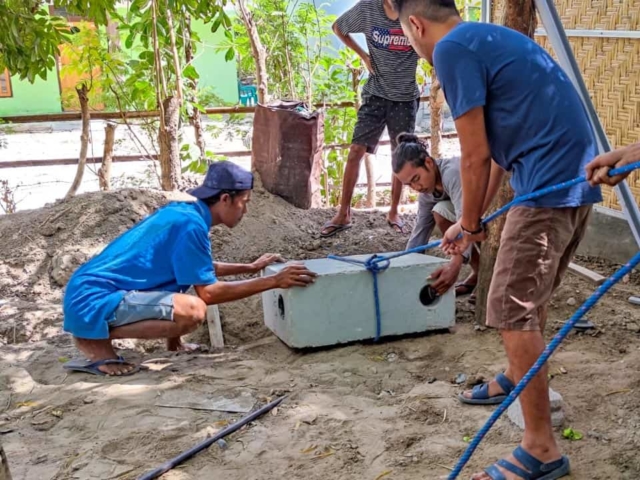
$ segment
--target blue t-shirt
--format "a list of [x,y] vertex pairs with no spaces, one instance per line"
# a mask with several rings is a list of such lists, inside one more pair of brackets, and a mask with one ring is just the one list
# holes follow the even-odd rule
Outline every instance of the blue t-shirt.
[[[493,159],[504,169],[512,172],[511,184],[517,197],[583,175],[585,165],[597,155],[597,144],[586,111],[577,91],[566,74],[545,50],[523,34],[501,26],[491,24],[462,22],[437,43],[433,55],[433,63],[454,120],[476,107],[484,107],[486,130]],[[539,199],[521,204],[539,207],[573,207],[601,202],[602,198],[599,187],[591,187],[585,182],[571,188],[549,194]]]
[[82,266],[73,274],[67,285],[64,298],[64,330],[79,338],[94,339],[109,339],[108,321],[112,319],[117,308],[126,293],[130,291],[155,291],[184,292],[193,285],[208,285],[216,282],[209,237],[212,220],[209,208],[202,201],[172,203],[160,209],[117,238],[100,253]]

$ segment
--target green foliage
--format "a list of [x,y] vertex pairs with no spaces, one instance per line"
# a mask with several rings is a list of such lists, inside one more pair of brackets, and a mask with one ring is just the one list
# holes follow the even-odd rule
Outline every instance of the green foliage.
[[[70,44],[63,47],[68,61],[62,68],[60,73],[62,78],[69,77],[79,77],[77,87],[84,83],[91,92],[90,99],[90,106],[102,105],[105,109],[112,110],[118,107],[117,100],[114,92],[117,92],[119,80],[128,74],[128,65],[126,56],[122,51],[112,52],[108,51],[108,42],[106,32],[102,29],[97,29],[85,21],[79,24],[77,33],[72,36]],[[63,102],[68,105],[76,104],[75,92],[70,92],[71,98],[63,98]]]
[[583,439],[583,434],[580,432],[571,428],[567,428],[563,430],[563,437],[571,441],[578,441]]
[[119,18],[116,8],[117,0],[54,0],[54,6],[65,8],[68,13],[83,17],[91,20],[98,25],[106,26],[108,22],[109,17],[114,18]]
[[[267,69],[269,80],[269,92],[275,98],[309,99],[312,95],[319,63],[326,53],[332,33],[331,26],[336,17],[328,14],[321,7],[316,8],[313,2],[301,2],[289,0],[254,0],[251,7],[251,12],[262,42],[268,54]],[[241,19],[238,15],[232,22],[232,34],[220,48],[227,49],[232,48],[235,52],[240,78],[254,77],[256,69],[248,34]]]
[[18,75],[21,80],[26,79],[33,84],[37,76],[45,80],[49,72],[55,72],[55,56],[59,54],[59,45],[67,42],[69,38],[69,30],[65,20],[59,17],[50,17],[45,5],[36,0],[11,0],[9,1],[0,1],[0,71],[7,68],[12,75]]

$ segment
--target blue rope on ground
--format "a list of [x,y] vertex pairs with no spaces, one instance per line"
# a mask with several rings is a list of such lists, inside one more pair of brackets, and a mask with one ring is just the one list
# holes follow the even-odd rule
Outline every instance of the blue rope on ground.
[[[640,251],[629,262],[616,272],[594,292],[566,323],[545,349],[539,358],[521,380],[512,392],[496,410],[476,435],[450,474],[447,480],[455,480],[468,462],[476,449],[497,420],[515,400],[542,368],[549,358],[570,332],[574,326],[600,299],[605,293],[640,263]],[[378,288],[378,274],[388,268],[392,259],[413,253],[420,253],[440,245],[442,241],[438,240],[427,244],[393,254],[385,255],[374,255],[364,261],[329,254],[328,258],[361,266],[370,271],[373,275],[375,308],[376,314],[376,333],[375,340],[378,341],[381,335],[381,321],[380,304]],[[542,197],[550,193],[566,189],[586,181],[586,176],[581,176],[574,179],[533,192],[516,198],[481,221],[484,226],[517,204]],[[609,177],[624,174],[640,168],[640,161],[619,168],[610,170]]]
[[471,442],[450,474],[447,480],[455,480],[468,462],[479,444],[499,418],[516,399],[529,383],[539,372],[553,353],[571,331],[575,325],[611,288],[640,263],[640,251],[628,263],[618,270],[601,285],[595,291],[568,320],[546,347],[542,354],[509,395],[498,407],[479,431]]

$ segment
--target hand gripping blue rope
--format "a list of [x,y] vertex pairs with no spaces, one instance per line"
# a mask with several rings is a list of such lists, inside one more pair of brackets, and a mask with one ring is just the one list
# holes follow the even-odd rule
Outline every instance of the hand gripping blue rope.
[[[605,293],[640,263],[640,251],[629,262],[616,272],[594,292],[566,323],[545,349],[539,358],[521,380],[512,392],[496,410],[476,435],[450,474],[447,480],[455,480],[468,462],[476,449],[494,424],[536,375],[579,320],[596,304]],[[376,318],[376,342],[381,336],[381,316],[379,303],[378,282],[378,274],[388,268],[392,259],[413,253],[418,253],[439,246],[442,241],[438,240],[430,243],[390,255],[374,255],[367,260],[362,261],[329,254],[328,258],[362,266],[373,273]],[[516,198],[483,220],[481,224],[485,225],[504,213],[517,204],[542,197],[550,193],[566,189],[586,181],[586,176],[581,176],[574,179],[533,192]],[[609,171],[609,177],[628,173],[640,168],[640,161]]]

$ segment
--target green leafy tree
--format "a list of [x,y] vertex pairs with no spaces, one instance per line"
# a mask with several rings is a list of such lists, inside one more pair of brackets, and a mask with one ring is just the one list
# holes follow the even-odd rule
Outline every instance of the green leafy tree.
[[9,0],[0,2],[0,70],[8,69],[12,75],[18,75],[21,80],[25,79],[33,83],[39,77],[45,80],[50,72],[55,72],[55,58],[59,53],[59,46],[68,41],[70,32],[65,20],[59,17],[51,17],[44,2],[31,0]]

